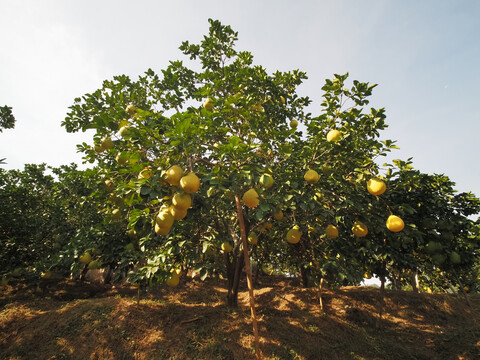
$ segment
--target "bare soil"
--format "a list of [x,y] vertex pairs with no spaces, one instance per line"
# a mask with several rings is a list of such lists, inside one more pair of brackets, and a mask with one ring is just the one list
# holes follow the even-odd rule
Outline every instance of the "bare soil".
[[[183,278],[178,287],[171,289],[163,285],[142,293],[137,305],[137,289],[129,286],[110,287],[87,283],[82,285],[66,280],[50,284],[43,290],[18,284],[0,289],[0,360],[68,359],[251,359],[255,358],[252,325],[248,303],[248,292],[244,287],[239,296],[239,308],[233,309],[225,305],[226,293],[224,280],[194,281]],[[380,302],[379,289],[365,287],[347,287],[323,291],[324,310],[320,309],[317,289],[302,289],[298,281],[279,277],[266,277],[260,279],[255,291],[261,347],[265,359],[442,359],[473,360],[480,359],[480,295],[471,295],[469,299],[443,294],[418,294],[401,291],[385,291],[385,306],[381,322],[378,311]]]

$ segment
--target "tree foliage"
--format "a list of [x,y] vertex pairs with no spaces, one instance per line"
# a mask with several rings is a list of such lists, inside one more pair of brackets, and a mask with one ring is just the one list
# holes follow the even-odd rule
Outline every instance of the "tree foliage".
[[[238,34],[218,21],[210,20],[209,32],[198,45],[184,41],[179,48],[189,60],[173,62],[159,74],[150,69],[136,81],[123,74],[104,81],[101,88],[76,99],[62,125],[68,132],[87,131],[92,133],[93,142],[77,145],[85,161],[96,165],[94,169],[83,172],[67,167],[52,170],[58,180],[43,174],[45,168],[28,168],[24,174],[3,172],[5,194],[16,193],[19,209],[24,197],[46,201],[42,206],[53,214],[34,220],[24,216],[21,225],[31,235],[33,226],[40,225],[53,234],[61,222],[65,228],[58,233],[65,241],[50,263],[77,269],[82,266],[77,258],[85,252],[92,253],[97,265],[118,269],[121,276],[128,274],[131,282],[167,281],[175,269],[181,268],[200,278],[222,275],[228,278],[229,300],[234,305],[243,266],[242,245],[235,198],[256,193],[252,202],[245,200],[242,215],[245,219],[247,234],[257,238],[259,242],[249,244],[250,255],[261,269],[301,274],[305,285],[325,279],[331,285],[358,284],[366,274],[405,283],[409,275],[419,273],[423,282],[443,288],[473,283],[478,265],[478,224],[469,218],[479,212],[479,200],[471,193],[456,194],[451,181],[445,175],[429,175],[413,169],[410,160],[379,166],[380,158],[397,147],[394,140],[381,140],[381,131],[387,127],[385,110],[369,107],[369,99],[376,85],[348,79],[348,74],[336,75],[324,82],[321,113],[313,115],[307,111],[312,99],[297,94],[297,88],[308,78],[304,72],[297,70],[269,74],[264,67],[254,64],[252,53],[234,49]],[[8,236],[11,244],[24,242],[26,250],[9,253],[14,265],[32,261],[30,248],[48,237]],[[172,166],[180,167],[179,177],[195,174],[200,184],[191,190],[169,176]],[[187,195],[192,201],[187,211],[166,227],[166,218],[175,213],[177,198]],[[373,195],[367,191],[367,181],[378,177],[387,184],[385,194]],[[392,232],[384,225],[389,215],[398,215],[406,226],[401,232]],[[301,233],[300,241],[290,244],[285,236],[292,228]],[[365,236],[354,235],[351,227],[360,222],[369,231]],[[29,178],[39,182],[43,192],[29,188],[25,179]],[[29,206],[37,210],[35,201]]]

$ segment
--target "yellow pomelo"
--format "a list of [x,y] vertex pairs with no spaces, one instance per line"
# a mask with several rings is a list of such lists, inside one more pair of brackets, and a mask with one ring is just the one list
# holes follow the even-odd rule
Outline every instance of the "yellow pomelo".
[[310,169],[305,173],[304,178],[307,182],[307,183],[312,184],[318,182],[320,178],[319,174],[314,170]]
[[221,248],[225,253],[228,253],[232,251],[233,249],[232,244],[231,246],[230,242],[226,241],[222,243]]
[[86,264],[88,264],[92,259],[90,253],[86,252],[79,258],[79,259],[81,263]]
[[299,242],[302,234],[298,225],[296,225],[290,229],[287,233],[286,236],[287,242],[292,243],[290,244],[295,244]]
[[95,270],[100,268],[101,267],[101,263],[97,260],[93,260],[89,263],[88,268],[91,270]]
[[157,224],[159,223],[156,223],[155,226],[155,231],[157,235],[167,235],[170,231],[171,227],[162,227]]
[[177,165],[173,165],[166,171],[166,175],[165,180],[171,185],[179,185],[180,179],[181,179],[183,175],[183,171],[181,167]]
[[169,208],[163,208],[158,214],[156,218],[156,223],[159,227],[164,228],[168,228],[168,229],[172,227],[174,221],[174,217],[170,214]]
[[101,144],[102,147],[107,150],[112,149],[114,145],[112,139],[110,137],[106,137],[102,139]]
[[263,187],[267,189],[271,187],[274,183],[274,181],[273,177],[269,174],[263,174],[260,178],[260,183]]
[[180,179],[180,186],[184,191],[185,192],[189,194],[196,192],[200,187],[200,180],[194,172],[190,172],[190,173]]
[[122,127],[131,125],[129,121],[127,120],[121,120],[119,123],[119,128],[123,128]]
[[339,140],[342,138],[342,134],[339,130],[333,129],[328,132],[326,137],[328,142],[334,142]]
[[204,108],[209,111],[213,110],[214,106],[214,103],[212,99],[210,98],[208,98],[204,101],[203,106]]
[[248,242],[253,245],[256,245],[258,242],[258,235],[255,233],[253,232],[249,234],[248,238]]
[[180,278],[176,272],[170,274],[166,281],[166,284],[170,287],[176,287],[179,283]]
[[337,238],[339,234],[338,230],[336,226],[330,224],[330,225],[327,226],[325,230],[326,236],[329,238]]
[[94,151],[98,153],[100,153],[104,151],[105,149],[101,144],[98,144],[94,145]]
[[177,193],[173,196],[172,200],[172,204],[178,209],[185,210],[190,209],[192,202],[191,196],[187,193],[181,194]]
[[243,203],[248,207],[252,208],[256,207],[259,203],[258,193],[253,188],[245,192],[242,198]]
[[130,104],[126,107],[126,111],[129,115],[133,116],[134,115],[136,111],[136,107],[134,105]]
[[359,237],[365,237],[368,233],[368,229],[366,225],[359,221],[355,221],[353,227],[352,226],[352,231],[354,234],[355,235]]
[[382,194],[386,191],[386,185],[381,179],[377,178],[372,178],[367,181],[367,191],[373,195],[378,196]]
[[123,137],[126,137],[128,134],[130,130],[130,126],[128,125],[124,126],[119,129],[119,135]]
[[171,206],[170,209],[170,213],[176,221],[181,220],[187,215],[187,209],[180,209],[175,206]]
[[291,120],[290,123],[290,127],[293,129],[297,128],[298,124],[298,121],[296,120]]
[[403,230],[404,228],[404,224],[403,220],[399,217],[395,215],[390,215],[387,220],[386,223],[387,228],[391,231],[394,232],[399,232]]

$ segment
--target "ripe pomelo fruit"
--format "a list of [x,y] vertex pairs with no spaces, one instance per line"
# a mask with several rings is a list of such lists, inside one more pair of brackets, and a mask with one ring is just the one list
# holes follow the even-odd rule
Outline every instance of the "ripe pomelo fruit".
[[359,237],[365,237],[368,233],[368,229],[366,225],[359,221],[355,221],[355,222],[352,228],[352,232],[355,233],[353,234]]
[[336,226],[330,224],[330,225],[327,226],[325,230],[325,233],[328,238],[337,238],[339,234],[338,230]]
[[101,144],[102,147],[107,150],[112,149],[114,145],[112,139],[110,137],[106,137],[102,139]]
[[270,188],[274,183],[274,179],[273,179],[272,175],[268,174],[263,174],[260,178],[260,184],[266,189]]
[[302,234],[298,225],[296,225],[290,229],[287,233],[286,236],[287,242],[292,243],[290,244],[295,244],[299,242]]
[[173,196],[172,201],[172,203],[177,209],[186,210],[190,208],[192,203],[192,200],[190,194],[186,193],[183,194],[177,193]]
[[126,107],[126,110],[125,110],[128,114],[132,116],[134,115],[136,111],[136,107],[134,105],[130,104]]
[[166,281],[166,284],[170,287],[176,287],[179,283],[179,279],[180,281],[179,275],[175,272],[174,272],[170,274]]
[[179,185],[180,179],[181,179],[183,175],[183,171],[181,167],[177,165],[173,165],[166,171],[166,175],[165,180],[171,185]]
[[86,264],[90,263],[90,262],[92,259],[90,253],[86,252],[79,258],[79,259],[81,263]]
[[170,214],[173,216],[174,220],[182,220],[187,214],[187,209],[180,209],[175,206],[172,206],[168,209],[170,209]]
[[258,194],[255,190],[255,189],[252,188],[247,191],[244,194],[242,198],[243,203],[248,207],[252,208],[256,207],[259,203],[259,199]]
[[200,180],[194,172],[190,172],[190,173],[180,179],[180,186],[184,191],[186,193],[190,194],[196,192],[200,187]]
[[155,220],[159,227],[166,228],[171,228],[174,222],[174,218],[171,214],[169,210],[169,208],[162,208],[158,214]]
[[251,232],[248,237],[248,242],[253,245],[256,245],[258,242],[258,235],[256,233],[252,232]]
[[319,174],[314,170],[310,169],[305,173],[304,178],[307,182],[307,183],[312,184],[318,182],[320,178]]
[[228,253],[232,251],[233,249],[233,247],[230,242],[226,241],[222,243],[221,248],[225,253]]
[[386,223],[387,228],[391,231],[394,232],[398,232],[403,230],[404,228],[404,224],[403,220],[399,217],[395,215],[390,215],[387,220]]
[[339,130],[333,129],[328,132],[326,137],[328,142],[334,142],[339,140],[342,138],[342,134]]
[[386,191],[386,185],[381,179],[377,178],[372,178],[367,181],[367,189],[369,193],[373,195],[378,196],[382,194]]
[[155,231],[157,235],[167,235],[170,231],[171,227],[161,227],[157,222],[155,225]]
[[203,106],[204,108],[209,111],[213,110],[214,106],[214,103],[212,99],[210,98],[208,98],[204,101]]

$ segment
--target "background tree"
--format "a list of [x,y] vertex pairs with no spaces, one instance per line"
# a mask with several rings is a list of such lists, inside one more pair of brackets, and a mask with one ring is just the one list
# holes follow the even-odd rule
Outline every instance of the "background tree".
[[[0,107],[0,132],[2,132],[4,128],[5,129],[9,129],[14,128],[15,122],[15,117],[14,117],[12,112],[12,108],[5,105],[6,106]],[[1,160],[0,158],[0,164],[4,163],[5,159],[6,158],[2,158]]]
[[10,129],[14,128],[15,124],[15,117],[13,116],[12,109],[11,107],[5,105],[0,107],[0,132],[4,131],[1,129]]

